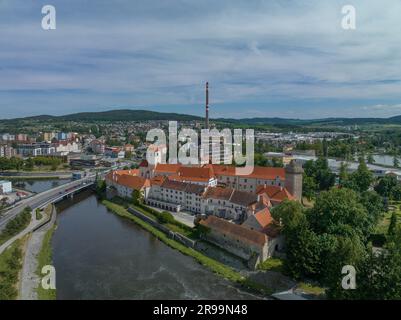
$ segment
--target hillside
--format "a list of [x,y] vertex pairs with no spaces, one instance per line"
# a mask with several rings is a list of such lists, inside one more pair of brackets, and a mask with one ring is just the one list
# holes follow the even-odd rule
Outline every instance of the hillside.
[[87,122],[96,121],[137,121],[160,120],[175,120],[179,121],[200,120],[203,118],[190,115],[171,113],[165,113],[143,110],[134,110],[124,109],[122,110],[113,110],[101,112],[86,112],[57,116],[43,115],[21,118],[0,120],[2,122],[40,121],[47,121],[51,120],[56,121],[89,121]]
[[[99,112],[87,112],[77,113],[59,116],[43,115],[12,119],[8,119],[0,120],[0,123],[7,124],[17,124],[22,122],[37,121],[83,121],[87,122],[98,121],[138,121],[161,120],[170,120],[183,121],[198,120],[202,121],[204,118],[196,116],[183,114],[171,113],[166,113],[144,110],[139,110],[121,109]],[[212,119],[216,121],[234,124],[261,125],[286,126],[309,126],[313,125],[317,126],[321,125],[342,126],[372,124],[401,124],[401,115],[388,118],[333,118],[302,120],[304,119],[268,118],[250,118],[238,119],[224,118]]]

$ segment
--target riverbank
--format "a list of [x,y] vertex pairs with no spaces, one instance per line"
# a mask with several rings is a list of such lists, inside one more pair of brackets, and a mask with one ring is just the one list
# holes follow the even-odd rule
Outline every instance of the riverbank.
[[238,285],[246,289],[266,296],[266,295],[270,296],[272,294],[272,290],[251,280],[247,277],[227,266],[207,256],[170,238],[164,233],[151,225],[130,213],[128,211],[125,207],[107,200],[103,200],[102,204],[112,212],[121,217],[129,220],[138,225],[150,233],[158,239],[170,247],[182,253],[183,254],[191,257],[204,266],[213,272]]
[[44,290],[40,285],[40,280],[42,276],[41,271],[44,265],[51,265],[51,252],[51,239],[55,229],[56,215],[56,211],[53,205],[48,205],[43,212],[45,222],[37,229],[32,232],[28,240],[24,257],[21,275],[20,299],[25,300],[54,300],[56,296],[55,290]]
[[14,300],[18,298],[18,289],[21,277],[20,276],[20,272],[22,265],[22,258],[25,246],[26,241],[26,237],[16,241],[8,248],[4,252],[0,254],[0,300]]

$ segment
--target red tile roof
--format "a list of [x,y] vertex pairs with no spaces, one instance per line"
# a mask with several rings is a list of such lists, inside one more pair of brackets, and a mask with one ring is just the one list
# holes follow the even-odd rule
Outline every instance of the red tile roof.
[[255,219],[257,220],[261,227],[262,228],[264,228],[270,224],[273,220],[273,219],[270,212],[268,208],[267,207],[262,210],[258,212],[254,215]]
[[271,201],[277,202],[281,202],[285,200],[286,199],[291,200],[295,200],[294,196],[290,194],[288,190],[286,188],[278,186],[259,186],[256,191],[256,193],[260,195],[265,194],[268,196]]
[[[285,180],[285,168],[267,167],[255,166],[253,172],[248,175],[241,175],[240,178],[253,178],[271,180],[275,180],[278,176],[281,180]],[[216,175],[229,176],[236,176],[235,170],[234,166],[211,164],[213,165],[205,165],[212,167]]]
[[111,172],[106,175],[106,180],[122,185],[129,188],[137,190],[141,190],[142,188],[149,187],[150,185],[150,181],[141,177],[134,175],[123,173],[116,171],[115,172]]
[[163,164],[159,163],[161,164],[157,164],[155,169],[155,173],[160,173],[158,174],[167,173],[177,173],[180,168],[183,165],[179,164]]
[[266,243],[267,239],[266,235],[260,232],[246,228],[246,227],[229,222],[223,219],[212,216],[208,216],[207,219],[200,221],[200,224],[209,228],[219,233],[229,235],[231,238],[236,239],[242,242],[260,246],[262,246]]
[[187,167],[181,166],[178,171],[178,175],[183,177],[194,178],[209,180],[214,177],[214,174],[212,169],[207,167]]

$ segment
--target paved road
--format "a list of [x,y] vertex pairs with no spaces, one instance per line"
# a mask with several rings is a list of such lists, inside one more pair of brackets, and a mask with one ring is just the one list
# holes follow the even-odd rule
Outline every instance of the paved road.
[[0,217],[0,231],[4,228],[8,221],[12,219],[19,213],[27,206],[31,207],[33,209],[40,207],[50,202],[56,198],[61,198],[70,193],[72,188],[76,189],[83,188],[87,186],[87,184],[93,182],[95,175],[90,175],[82,179],[76,180],[57,187],[43,192],[26,199],[20,201],[17,205],[6,212]]

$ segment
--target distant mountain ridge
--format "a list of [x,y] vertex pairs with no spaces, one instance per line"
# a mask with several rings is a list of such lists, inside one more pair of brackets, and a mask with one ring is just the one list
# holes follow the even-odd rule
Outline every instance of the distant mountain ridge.
[[119,109],[121,110],[113,110],[98,112],[84,112],[65,115],[58,116],[44,115],[33,116],[21,118],[9,119],[0,120],[1,122],[34,121],[58,120],[61,121],[136,121],[159,120],[176,120],[180,121],[197,120],[203,119],[200,117],[190,115],[174,113],[165,113],[143,110]]
[[[174,113],[167,113],[144,110],[121,109],[98,112],[84,112],[58,116],[46,115],[42,115],[11,119],[0,119],[2,123],[10,122],[31,121],[89,121],[137,121],[160,120],[168,120],[187,121],[196,120],[201,121],[205,118],[198,116]],[[215,121],[225,122],[234,124],[265,125],[315,125],[320,124],[343,125],[376,124],[401,124],[401,115],[387,118],[341,118],[305,119],[291,119],[274,117],[270,118],[245,118],[241,119],[221,118],[214,118]]]

